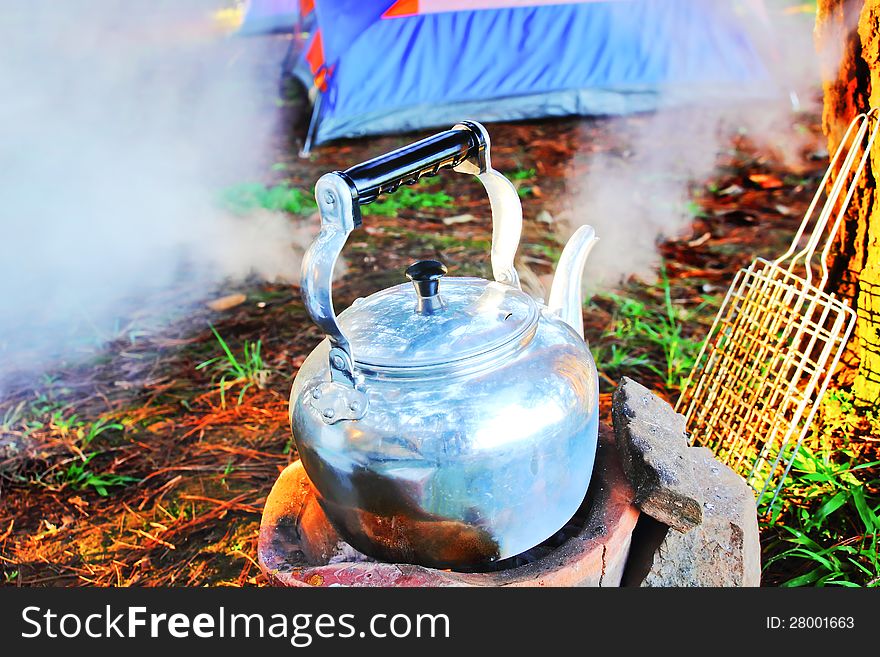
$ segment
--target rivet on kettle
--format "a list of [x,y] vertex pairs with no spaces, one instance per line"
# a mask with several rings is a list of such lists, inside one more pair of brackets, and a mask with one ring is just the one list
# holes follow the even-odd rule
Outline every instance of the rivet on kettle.
[[344,366],[344,362],[341,356],[337,355],[333,357],[333,367],[338,370],[342,370]]
[[322,413],[325,418],[330,419],[334,417],[335,413],[333,409],[329,407],[324,409]]
[[314,399],[320,399],[320,398],[322,394],[320,389],[318,388],[314,388],[311,393],[311,394]]
[[360,411],[361,407],[360,403],[359,402],[355,400],[350,403],[349,407],[351,411],[356,413]]

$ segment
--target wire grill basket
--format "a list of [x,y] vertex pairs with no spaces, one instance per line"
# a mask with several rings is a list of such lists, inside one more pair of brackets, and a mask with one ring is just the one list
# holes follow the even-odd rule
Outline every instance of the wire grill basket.
[[[720,459],[742,474],[757,494],[760,508],[772,509],[855,326],[856,314],[845,300],[823,290],[828,280],[828,255],[865,166],[879,128],[876,108],[852,121],[788,250],[774,262],[759,258],[737,274],[716,317],[675,409],[685,414],[692,443],[710,447]],[[826,200],[814,222],[814,216],[823,196]]]

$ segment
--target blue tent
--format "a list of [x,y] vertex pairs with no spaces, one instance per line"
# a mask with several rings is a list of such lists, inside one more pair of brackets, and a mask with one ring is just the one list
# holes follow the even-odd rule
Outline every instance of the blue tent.
[[314,0],[311,4],[313,27],[310,39],[293,60],[292,73],[309,88],[314,107],[306,148],[332,139],[448,125],[464,117],[481,121],[513,120],[544,116],[624,114],[717,97],[734,98],[767,93],[769,78],[760,56],[731,0],[468,0]]

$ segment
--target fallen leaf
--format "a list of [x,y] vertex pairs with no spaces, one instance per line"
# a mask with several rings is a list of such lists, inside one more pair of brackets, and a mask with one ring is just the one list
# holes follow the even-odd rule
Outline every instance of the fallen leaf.
[[89,503],[81,497],[77,495],[77,496],[70,497],[67,501],[74,506],[78,508],[83,508],[89,506]]
[[719,196],[735,196],[740,195],[745,191],[740,185],[733,184],[721,190],[718,193]]
[[15,519],[13,518],[10,522],[8,527],[3,533],[0,537],[0,543],[4,542],[11,534],[14,526]]
[[154,434],[159,433],[166,427],[173,426],[173,421],[167,419],[163,419],[152,423],[145,427],[147,431]]
[[41,520],[41,525],[45,525],[46,529],[45,530],[34,535],[30,538],[34,542],[40,542],[43,538],[57,534],[59,530],[57,526],[45,519]]
[[218,312],[225,311],[243,304],[247,298],[244,294],[238,293],[221,297],[207,303],[207,307]]
[[787,206],[778,204],[774,206],[775,211],[783,216],[791,216],[794,212]]
[[783,187],[784,183],[778,178],[770,174],[753,174],[748,177],[750,181],[758,185],[764,189],[775,189]]
[[472,222],[476,220],[475,216],[471,214],[463,214],[450,217],[443,218],[443,223],[448,226],[451,225],[467,223]]
[[687,246],[694,248],[699,247],[710,239],[711,239],[711,232],[705,232],[699,237],[695,239],[691,240],[687,242]]

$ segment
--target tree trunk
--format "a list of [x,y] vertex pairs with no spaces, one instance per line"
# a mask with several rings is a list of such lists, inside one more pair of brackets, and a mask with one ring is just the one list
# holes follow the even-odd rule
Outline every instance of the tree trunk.
[[[857,327],[844,358],[844,370],[838,381],[839,385],[852,387],[856,400],[863,405],[876,406],[880,397],[880,194],[876,193],[877,174],[880,170],[880,139],[871,153],[866,173],[855,195],[831,255],[829,289],[850,300],[858,315]],[[824,92],[823,129],[828,138],[830,154],[834,152],[851,120],[859,113],[880,105],[880,0],[819,0],[816,31],[816,41],[823,64]]]

